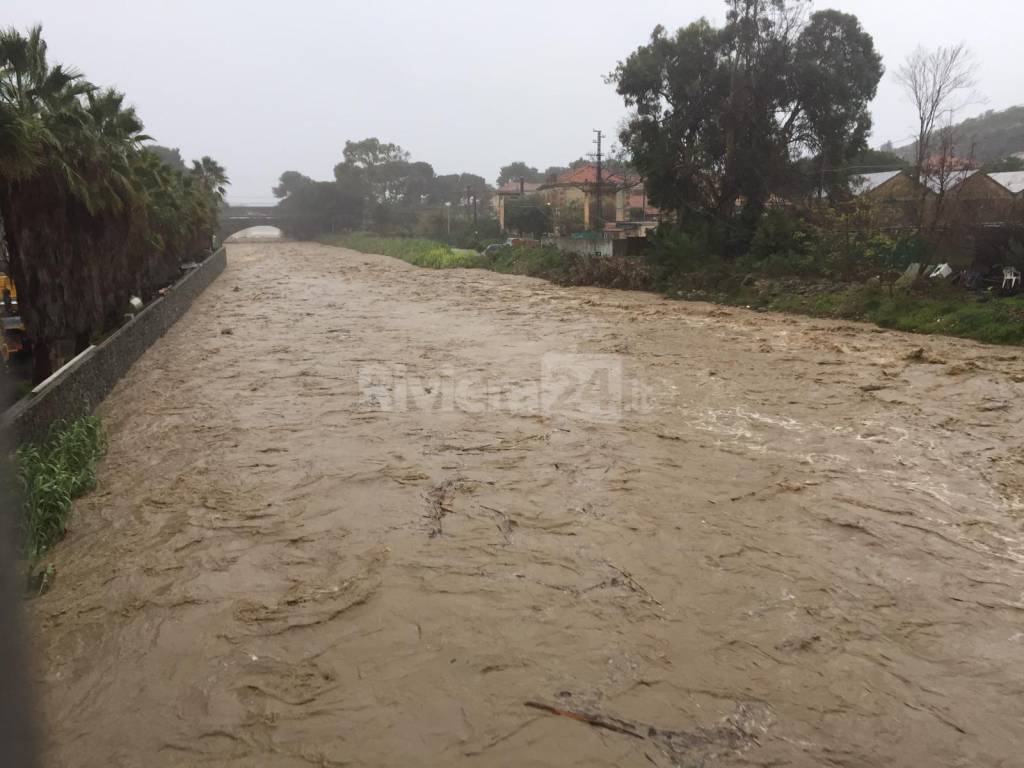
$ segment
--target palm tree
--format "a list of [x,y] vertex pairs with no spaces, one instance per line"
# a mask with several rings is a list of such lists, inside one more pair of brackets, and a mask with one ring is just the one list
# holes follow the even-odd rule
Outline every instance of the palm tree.
[[6,150],[0,163],[0,177],[7,179],[23,178],[40,171],[40,166],[50,160],[54,166],[48,170],[63,177],[69,188],[89,199],[88,191],[73,168],[66,164],[64,154],[58,151],[72,143],[85,118],[80,98],[95,89],[77,71],[58,65],[50,67],[47,60],[47,46],[41,35],[41,26],[34,26],[25,37],[13,29],[0,30],[0,127],[8,141],[0,142]]
[[58,340],[69,339],[82,348],[96,332],[120,320],[128,294],[152,292],[176,278],[180,262],[191,259],[209,243],[227,180],[224,168],[206,156],[187,173],[169,168],[144,149],[143,123],[120,91],[93,87],[78,71],[49,63],[40,27],[33,27],[26,36],[13,29],[0,31],[0,218],[3,222],[12,277],[17,285],[23,317],[35,344],[36,380],[49,375],[57,356],[53,351]]
[[225,170],[220,164],[208,156],[204,156],[198,161],[193,161],[192,171],[199,179],[205,188],[216,194],[219,200],[223,200],[226,195],[226,186],[230,183]]
[[[12,29],[0,31],[0,102],[5,134],[11,141],[0,165],[0,214],[4,219],[10,270],[23,297],[20,305],[35,342],[36,379],[47,375],[53,364],[51,344],[64,321],[58,302],[46,295],[63,284],[59,266],[66,254],[54,246],[62,233],[44,224],[45,212],[57,210],[65,195],[77,196],[83,206],[91,207],[91,189],[75,166],[73,156],[78,135],[87,118],[82,107],[81,97],[92,89],[77,72],[47,63],[47,48],[39,27],[32,28],[26,37]],[[33,243],[31,256],[22,251],[22,242]]]

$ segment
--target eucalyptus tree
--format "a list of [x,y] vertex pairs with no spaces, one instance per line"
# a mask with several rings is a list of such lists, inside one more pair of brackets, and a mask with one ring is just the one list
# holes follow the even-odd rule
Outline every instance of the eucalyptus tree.
[[740,217],[747,221],[730,223],[728,229],[750,232],[773,192],[784,183],[801,156],[816,155],[825,163],[837,163],[863,149],[871,123],[868,108],[884,69],[873,42],[854,16],[833,11],[809,14],[806,0],[728,0],[727,23],[720,29],[703,18],[671,34],[658,25],[648,43],[634,50],[608,77],[633,113],[619,136],[637,171],[645,178],[652,204],[677,211],[680,223],[695,214],[721,221]]

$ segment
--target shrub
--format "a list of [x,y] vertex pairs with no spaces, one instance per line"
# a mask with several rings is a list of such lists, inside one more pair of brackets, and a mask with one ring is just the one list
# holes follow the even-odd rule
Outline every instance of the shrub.
[[809,230],[798,216],[783,209],[770,209],[763,215],[751,242],[750,255],[758,261],[773,258],[787,260],[799,260],[806,254],[811,236]]
[[562,282],[566,274],[566,256],[557,249],[549,246],[516,246],[502,249],[486,258],[485,267],[498,272],[548,278],[555,282]]
[[677,276],[708,270],[716,271],[722,265],[722,235],[711,223],[701,220],[693,220],[685,231],[667,227],[663,227],[649,237],[650,247],[645,257],[649,267],[652,280],[659,284],[678,282]]
[[40,444],[23,446],[15,454],[23,501],[22,531],[26,555],[29,560],[35,560],[63,537],[72,501],[96,487],[95,464],[105,450],[105,437],[100,420],[94,416],[88,416],[66,425],[60,425],[51,430],[49,437]]

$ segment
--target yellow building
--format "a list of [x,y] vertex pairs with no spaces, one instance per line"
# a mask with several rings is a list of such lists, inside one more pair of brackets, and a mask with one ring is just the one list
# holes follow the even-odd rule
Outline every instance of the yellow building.
[[495,205],[495,209],[501,231],[505,230],[506,201],[510,198],[516,198],[537,193],[542,185],[538,183],[513,180],[496,190],[494,197]]
[[[569,171],[555,179],[540,186],[539,193],[544,201],[552,206],[557,220],[559,211],[576,206],[583,209],[583,229],[590,229],[598,192],[596,164],[589,164]],[[609,219],[612,214],[616,193],[625,186],[622,178],[612,174],[602,176],[600,193],[602,209],[609,213],[602,218]]]

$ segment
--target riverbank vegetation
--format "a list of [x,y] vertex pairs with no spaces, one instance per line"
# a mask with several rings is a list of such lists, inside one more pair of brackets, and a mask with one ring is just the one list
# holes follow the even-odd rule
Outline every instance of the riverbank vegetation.
[[473,268],[485,266],[486,262],[482,255],[471,249],[456,249],[444,243],[421,238],[407,238],[389,237],[362,232],[321,236],[318,240],[326,244],[347,248],[365,253],[381,254],[397,258],[417,266],[440,269],[453,268]]
[[94,85],[73,67],[51,63],[39,26],[23,34],[15,29],[0,30],[0,211],[10,273],[17,288],[20,312],[34,347],[34,380],[41,381],[68,355],[81,351],[95,338],[121,322],[131,295],[147,300],[180,275],[180,265],[209,251],[227,181],[224,169],[208,156],[187,167],[175,167],[149,148],[141,119],[119,91]]
[[794,294],[771,289],[744,291],[722,298],[728,303],[762,309],[822,317],[867,321],[888,329],[917,333],[950,335],[995,344],[1024,345],[1024,298],[1019,296],[994,299],[984,296],[966,297],[924,287],[893,293],[875,286],[853,286],[815,293]]
[[[545,279],[558,284],[659,292],[671,299],[699,300],[769,311],[870,322],[885,328],[917,333],[951,335],[995,344],[1024,344],[1024,297],[997,297],[983,290],[970,292],[941,280],[919,279],[896,282],[902,272],[897,267],[916,257],[923,244],[912,238],[873,238],[870,243],[842,240],[843,250],[829,251],[824,241],[804,232],[799,249],[779,253],[773,248],[760,258],[728,259],[706,255],[692,239],[680,240],[678,233],[667,232],[651,239],[652,247],[642,255],[602,257],[568,253],[549,246],[509,246],[489,255],[459,252],[442,243],[362,234],[322,237],[321,243],[392,256],[420,266],[432,268],[467,267]],[[859,257],[851,261],[849,249],[855,249]]]
[[[396,145],[372,139],[347,143],[332,182],[315,182],[294,172],[283,175],[275,194],[298,211],[313,197],[324,202],[319,231],[372,229],[374,235],[336,235],[325,241],[395,256],[422,266],[466,266],[540,277],[563,284],[651,290],[668,296],[875,322],[884,327],[927,333],[941,332],[999,343],[1024,342],[1019,300],[1001,297],[992,273],[1024,265],[1024,228],[1007,219],[981,228],[971,215],[959,215],[945,199],[956,165],[954,134],[933,120],[923,122],[914,162],[867,146],[872,124],[869,108],[885,68],[872,38],[855,15],[829,10],[813,12],[800,0],[767,3],[726,0],[726,18],[720,26],[701,19],[672,32],[660,26],[607,75],[630,113],[619,135],[621,146],[604,168],[625,197],[610,214],[589,217],[593,226],[617,216],[616,229],[648,231],[642,249],[621,249],[630,256],[597,257],[561,252],[550,247],[511,247],[477,257],[450,249],[453,243],[479,249],[509,234],[486,231],[468,216],[487,185],[450,183]],[[539,169],[518,161],[501,168],[497,184],[510,183],[502,208],[505,226],[520,232],[565,234],[571,203],[535,188],[538,182],[554,182],[563,168]],[[973,79],[968,51],[957,46],[914,53],[897,73],[914,108],[929,104],[948,112]],[[868,171],[904,171],[910,190],[889,207],[854,192]],[[930,280],[909,267],[949,263],[955,278]],[[928,62],[946,62],[937,80],[922,81],[913,74]],[[630,202],[628,191],[643,187],[640,203]],[[578,188],[593,206],[594,187]]]
[[16,464],[23,507],[21,528],[26,559],[33,564],[64,536],[72,501],[96,487],[96,463],[105,451],[106,443],[102,425],[98,417],[88,416],[68,424],[59,424],[52,429],[49,437],[41,443],[22,446],[16,453]]

